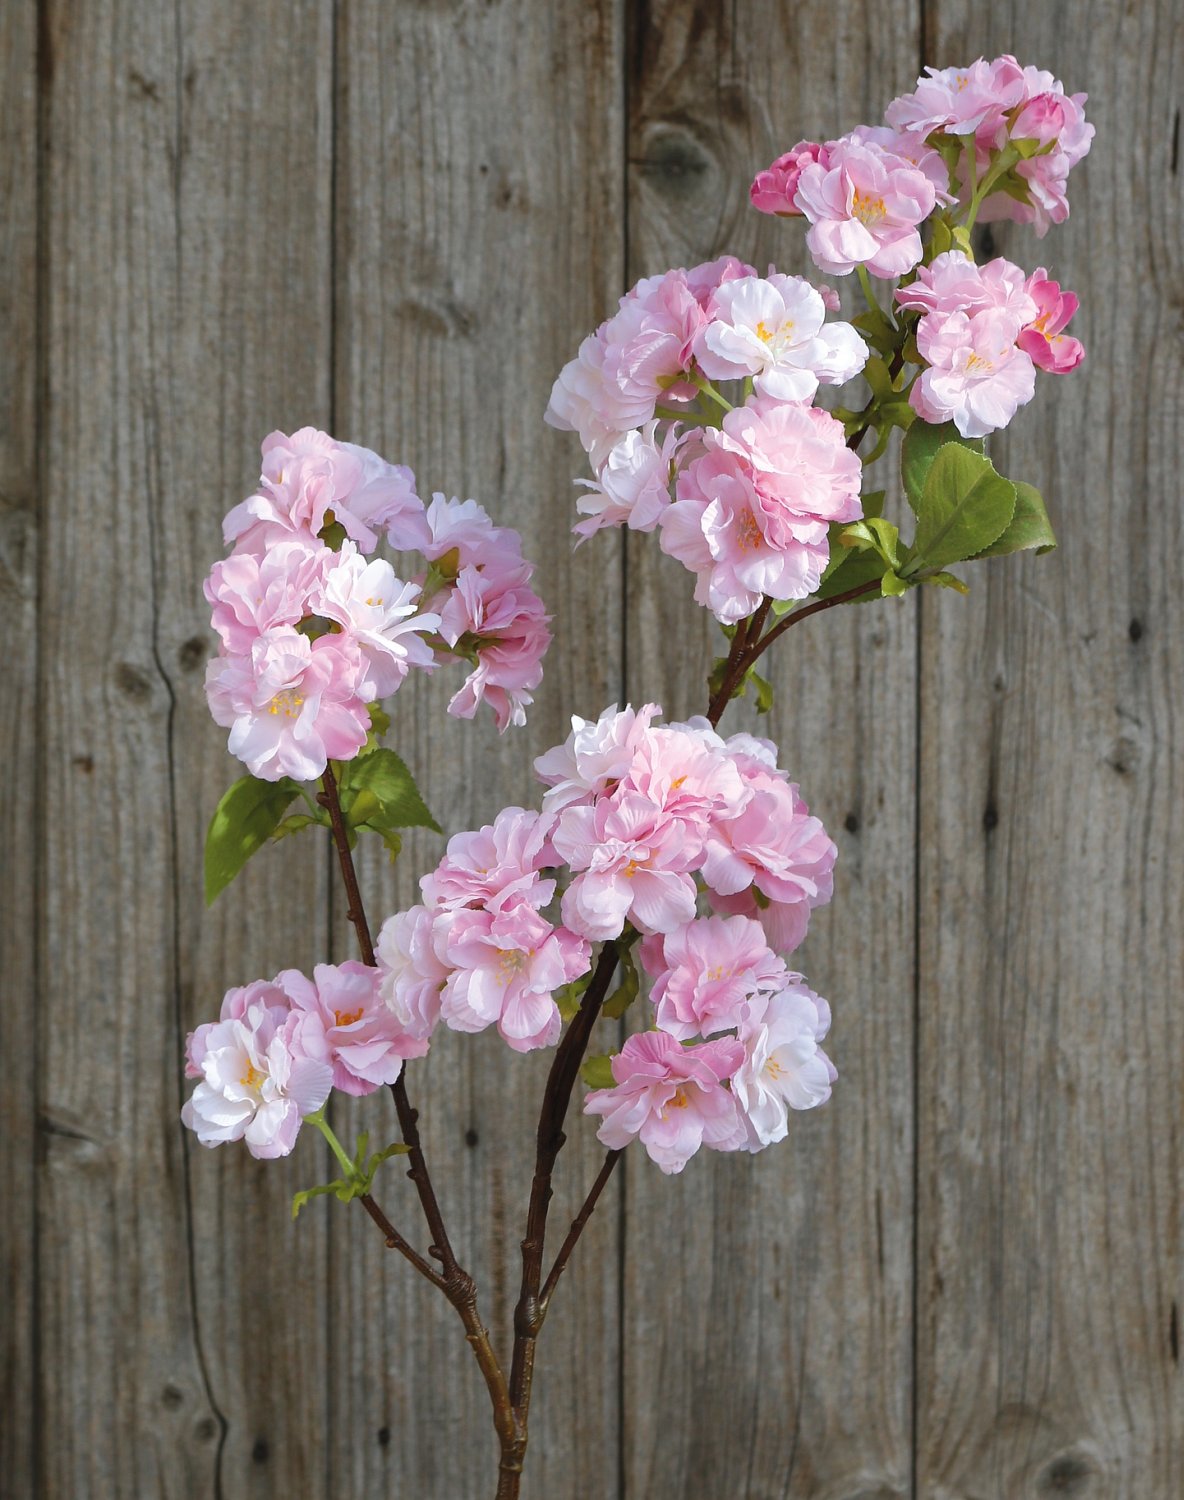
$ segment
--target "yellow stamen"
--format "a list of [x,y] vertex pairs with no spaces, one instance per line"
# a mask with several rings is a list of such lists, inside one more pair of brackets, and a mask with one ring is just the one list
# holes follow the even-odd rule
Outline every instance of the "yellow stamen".
[[289,718],[295,718],[299,717],[300,710],[305,700],[303,696],[290,689],[284,689],[271,700],[268,711],[273,716],[282,713]]
[[245,1073],[241,1077],[239,1081],[242,1086],[252,1090],[258,1089],[264,1079],[264,1075],[248,1062]]
[[353,1011],[348,1011],[334,1010],[335,1024],[340,1027],[348,1026],[359,1020],[363,1016],[364,1010],[363,1006]]
[[857,189],[854,194],[851,211],[852,217],[866,226],[879,223],[886,216],[886,206],[883,197],[872,198]]

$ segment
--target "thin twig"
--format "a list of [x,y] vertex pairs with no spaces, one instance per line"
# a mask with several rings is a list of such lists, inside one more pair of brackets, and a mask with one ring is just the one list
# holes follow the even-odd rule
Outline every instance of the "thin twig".
[[539,1299],[540,1313],[545,1315],[555,1288],[567,1265],[578,1241],[622,1153],[619,1148],[608,1152],[597,1176],[581,1208],[575,1217],[542,1289]]

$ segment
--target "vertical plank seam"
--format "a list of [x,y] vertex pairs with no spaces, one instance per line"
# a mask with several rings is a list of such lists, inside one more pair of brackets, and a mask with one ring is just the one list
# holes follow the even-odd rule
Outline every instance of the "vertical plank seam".
[[[920,1293],[920,1146],[922,962],[922,817],[923,733],[924,605],[923,590],[917,590],[914,630],[914,703],[913,922],[912,1091],[912,1160],[910,1340],[910,1464],[909,1489],[911,1500],[919,1500],[919,1363],[921,1298]],[[931,54],[931,29],[935,27],[937,0],[918,0],[918,75],[922,74]]]
[[[619,1162],[617,1194],[617,1401],[616,1424],[617,1452],[617,1500],[626,1500],[628,1477],[626,1447],[626,1332],[627,1304],[626,1285],[628,1238],[627,1231],[627,1194],[630,1171],[628,1154]],[[633,0],[620,0],[618,32],[620,77],[620,183],[621,225],[619,286],[622,296],[628,287],[630,255],[630,205],[629,154],[631,134],[630,43],[634,25]],[[626,527],[621,529],[619,702],[623,705],[628,701],[629,636],[628,632],[629,556]],[[626,1023],[623,1018],[618,1024],[617,1042],[621,1044]]]
[[[328,343],[327,418],[330,434],[338,437],[338,263],[338,155],[339,29],[342,11],[338,0],[331,0],[330,17],[329,135],[328,274]],[[349,1221],[337,1232],[332,1220],[325,1226],[325,1282],[322,1294],[323,1347],[329,1352],[332,1348],[334,1287],[340,1283],[335,1275],[338,1234],[353,1227]],[[325,876],[324,916],[326,962],[335,960],[334,929],[335,912],[331,838],[327,833],[321,840],[321,861]],[[333,1496],[333,1450],[330,1438],[335,1429],[337,1379],[331,1378],[324,1382],[324,1495]]]
[[[46,762],[46,695],[42,681],[43,659],[40,627],[47,563],[44,542],[48,423],[48,195],[46,186],[49,157],[49,80],[51,61],[48,7],[51,0],[34,0],[36,22],[34,254],[35,297],[34,346],[34,463],[33,488],[36,517],[33,530],[38,554],[32,574],[35,581],[33,664],[34,747],[39,765]],[[40,1193],[42,1130],[45,1102],[41,1014],[43,1007],[37,1003],[31,1037],[36,1121],[32,1141],[32,1200],[27,1209],[32,1219],[31,1318],[30,1349],[32,1384],[31,1491],[36,1500],[44,1500],[43,1430],[44,1422]],[[41,996],[44,899],[46,870],[47,798],[34,812],[31,972],[34,998]]]
[[[155,506],[162,492],[161,438],[159,416],[153,396],[154,433],[148,457],[150,467],[155,469],[155,496],[150,491],[146,511],[151,581],[151,650],[153,662],[168,694],[166,737],[170,889],[172,912],[172,984],[174,1051],[173,1070],[176,1083],[177,1055],[185,1026],[181,964],[181,919],[182,885],[179,863],[179,825],[175,736],[178,698],[162,654],[160,641],[161,609],[158,583],[161,567],[159,526]],[[186,1290],[196,1359],[203,1395],[218,1426],[218,1440],[214,1456],[213,1493],[216,1500],[224,1500],[223,1463],[230,1422],[216,1399],[204,1345],[197,1289],[197,1260],[189,1132],[181,1124],[179,1102],[173,1126],[180,1143]],[[174,314],[180,315],[182,234],[181,185],[184,105],[183,0],[173,0],[175,70],[174,151],[174,248],[177,259]]]

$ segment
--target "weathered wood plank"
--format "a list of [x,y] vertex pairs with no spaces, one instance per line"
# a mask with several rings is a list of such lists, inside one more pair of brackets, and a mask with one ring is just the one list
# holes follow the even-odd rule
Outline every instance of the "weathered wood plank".
[[1044,489],[1061,541],[1055,555],[996,563],[969,600],[925,599],[922,799],[918,1403],[918,1493],[933,1497],[1068,1494],[1096,1499],[1184,1493],[1184,1392],[1178,1362],[1182,1210],[1180,1075],[1184,1062],[1180,917],[1184,880],[1184,740],[1181,736],[1184,624],[1179,588],[1181,421],[1181,182],[1175,159],[1184,39],[1174,4],[941,5],[934,7],[933,62],[944,65],[1009,50],[1089,92],[1096,144],[1071,181],[1072,219],[1039,243],[1026,228],[994,229],[995,248],[1029,268],[1041,263],[1081,295],[1087,365],[1066,380],[1040,379],[1036,400],[991,447],[999,467]]
[[328,418],[331,274],[329,237],[331,14],[318,5],[97,3],[46,7],[48,376],[45,543],[55,600],[42,629],[47,830],[42,928],[41,1076],[46,1108],[41,1223],[42,1426],[46,1496],[177,1497],[338,1493],[324,1485],[324,1226],[288,1226],[287,1196],[309,1178],[308,1158],[265,1166],[238,1150],[204,1153],[179,1126],[183,1032],[214,1013],[226,986],[312,959],[327,939],[324,849],[285,864],[265,856],[204,922],[200,916],[200,844],[216,798],[238,771],[205,708],[200,674],[211,645],[200,581],[220,549],[220,520],[257,474],[257,441],[272,426]]
[[[528,726],[498,739],[485,713],[471,726],[445,718],[456,676],[408,683],[396,701],[393,741],[421,779],[428,801],[449,831],[482,825],[505,803],[537,801],[529,760],[563,735],[570,712],[594,713],[619,691],[621,608],[619,551],[602,550],[593,569],[570,559],[570,451],[540,420],[552,380],[617,288],[621,258],[621,33],[619,0],[556,8],[517,0],[486,7],[449,3],[398,9],[370,0],[351,0],[339,8],[337,425],[341,432],[415,468],[422,490],[480,498],[497,520],[519,527],[555,618],[556,648]],[[477,1496],[494,1490],[495,1451],[486,1397],[452,1308],[382,1247],[368,1222],[336,1213],[332,1279],[340,1298],[333,1336],[335,1370],[332,1466],[343,1493]],[[432,1169],[461,1260],[479,1279],[484,1313],[507,1357],[537,1113],[548,1056],[513,1057],[497,1038],[441,1036],[428,1060],[408,1073]],[[617,1483],[616,1214],[606,1205],[581,1247],[578,1271],[562,1289],[542,1340],[525,1493],[607,1498]],[[440,856],[439,838],[410,838],[393,879],[380,858],[366,860],[364,889],[376,918],[416,899],[415,879]],[[562,1158],[554,1222],[562,1227],[600,1158],[588,1132]],[[416,1243],[425,1243],[412,1189],[393,1165],[382,1179],[379,1199]],[[390,1101],[373,1100],[355,1111],[360,1126],[374,1124]],[[341,920],[339,952],[352,951]]]
[[[911,601],[902,608],[883,603],[826,616],[787,639],[769,662],[779,704],[767,726],[808,800],[841,845],[834,906],[816,915],[800,964],[836,1010],[831,1049],[841,1077],[827,1109],[796,1119],[790,1141],[755,1158],[704,1156],[677,1179],[664,1179],[640,1154],[626,1163],[625,1448],[629,1497],[906,1496],[910,1491],[912,1183],[913,808],[915,617]],[[800,137],[830,137],[877,113],[917,71],[918,9],[849,3],[729,8],[664,4],[639,8],[630,85],[630,278],[733,251],[757,264],[809,274],[801,228],[755,215],[746,199],[752,174]],[[630,541],[628,588],[629,688],[634,701],[657,695],[674,717],[704,710],[704,670],[723,639],[692,601],[690,577],[649,540]],[[753,722],[733,708],[724,726]]]
[[5,790],[0,802],[0,845],[5,850],[0,873],[0,1055],[9,1060],[8,1076],[0,1097],[0,1222],[0,1283],[6,1288],[7,1312],[0,1326],[0,1496],[15,1500],[34,1483],[36,1435],[35,1272],[35,1158],[38,1081],[29,1050],[37,1025],[36,927],[35,922],[39,823],[37,785],[37,537],[38,519],[36,392],[38,362],[37,289],[37,6],[20,2],[0,10],[0,327],[6,331],[0,346],[0,615],[5,621],[5,648],[0,658],[0,761],[5,767]]

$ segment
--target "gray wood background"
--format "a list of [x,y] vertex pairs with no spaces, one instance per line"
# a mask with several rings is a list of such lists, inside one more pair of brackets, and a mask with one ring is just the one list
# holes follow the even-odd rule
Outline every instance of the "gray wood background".
[[[635,538],[570,549],[576,446],[540,423],[552,376],[632,278],[724,251],[804,270],[800,231],[747,209],[749,177],[789,143],[872,119],[921,67],[1010,50],[1088,91],[1098,141],[1072,182],[1073,219],[1039,245],[1026,230],[996,229],[996,248],[1078,290],[1090,360],[1072,379],[1049,381],[994,450],[1002,467],[1044,489],[1062,539],[1057,554],[992,564],[966,601],[947,594],[826,615],[775,656],[774,736],[842,848],[834,905],[816,919],[802,965],[835,1006],[836,1097],[760,1159],[701,1159],[675,1181],[630,1156],[584,1242],[545,1334],[527,1491],[532,1500],[1178,1500],[1184,1493],[1181,1077],[1184,1073],[1184,606],[1181,592],[1184,284],[1180,139],[1184,20],[1176,0],[745,0],[729,5],[668,0],[5,0],[0,7],[0,652],[2,1097],[0,1492],[7,1500],[479,1500],[493,1490],[485,1398],[450,1308],[383,1249],[361,1214],[321,1202],[290,1224],[289,1193],[324,1174],[310,1140],[284,1164],[202,1151],[179,1128],[181,1040],[231,983],[351,950],[326,851],[311,842],[260,856],[231,895],[203,912],[198,871],[205,823],[234,770],[200,690],[210,637],[199,583],[220,547],[219,519],[253,481],[262,434],[312,421],[415,467],[423,490],[476,495],[526,533],[558,625],[550,673],[526,732],[445,723],[446,684],[415,683],[399,698],[398,743],[451,830],[533,794],[528,759],[615,696],[659,697],[674,715],[698,710],[711,634],[681,569]],[[456,1237],[502,1336],[510,1316],[540,1065],[482,1038],[443,1043],[413,1075],[431,1160]],[[406,903],[439,842],[413,840],[396,872],[365,865],[372,911]],[[560,1216],[582,1193],[600,1155],[587,1127],[563,1159]],[[410,1186],[392,1169],[381,1201],[411,1223]],[[393,1126],[379,1095],[356,1113],[378,1133]]]

